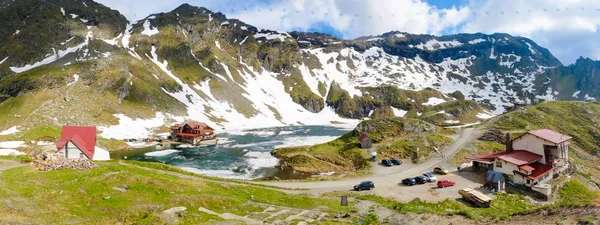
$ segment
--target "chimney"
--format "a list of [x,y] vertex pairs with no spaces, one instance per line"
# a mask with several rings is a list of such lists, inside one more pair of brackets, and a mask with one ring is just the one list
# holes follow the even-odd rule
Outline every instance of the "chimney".
[[508,132],[506,133],[505,144],[506,152],[511,152],[513,151],[512,140],[512,136],[510,132]]

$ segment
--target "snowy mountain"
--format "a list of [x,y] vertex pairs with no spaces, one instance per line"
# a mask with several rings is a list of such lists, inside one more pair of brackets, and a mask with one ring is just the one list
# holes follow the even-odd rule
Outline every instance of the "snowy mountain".
[[105,138],[139,137],[149,134],[150,129],[162,127],[166,124],[186,120],[206,121],[226,129],[239,129],[291,125],[356,124],[359,118],[399,116],[429,118],[436,123],[470,123],[479,118],[464,116],[477,114],[480,119],[489,117],[487,111],[501,114],[513,101],[538,98],[547,100],[581,98],[575,91],[592,100],[600,95],[593,87],[573,83],[571,77],[595,77],[596,70],[579,70],[564,66],[546,50],[531,40],[506,34],[460,34],[441,37],[394,32],[351,40],[343,40],[324,34],[297,32],[290,33],[265,30],[205,9],[184,4],[167,13],[154,14],[129,25],[120,13],[95,2],[86,0],[0,1],[0,19],[8,22],[0,25],[0,119],[7,128],[19,125],[37,133],[48,124],[99,124]]

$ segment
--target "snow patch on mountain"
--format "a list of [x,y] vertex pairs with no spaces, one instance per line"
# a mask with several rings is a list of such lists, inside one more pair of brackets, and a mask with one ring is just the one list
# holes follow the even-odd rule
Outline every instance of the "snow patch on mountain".
[[256,39],[264,37],[265,38],[268,40],[271,40],[278,39],[282,42],[284,42],[286,38],[291,37],[290,35],[286,33],[269,32],[267,33],[256,33],[254,36]]
[[[313,69],[312,72],[316,75],[315,78],[320,81],[327,85],[331,84],[334,81],[343,89],[347,91],[351,96],[357,95],[362,97],[362,92],[356,88],[355,81],[354,83],[353,79],[355,75],[354,72],[359,73],[361,72],[358,70],[352,70],[348,67],[346,63],[337,63],[337,57],[340,55],[351,58],[353,55],[360,56],[361,54],[352,49],[347,48],[343,49],[339,52],[331,52],[327,53],[321,48],[318,49],[302,50],[316,56],[323,67],[321,68]],[[334,59],[332,64],[327,62],[331,60],[329,59]],[[338,64],[340,69],[338,71]]]
[[395,117],[403,117],[409,112],[407,111],[393,107],[391,107]]
[[490,54],[489,58],[492,59],[496,59],[496,55],[494,53],[494,47],[492,45],[490,52]]
[[436,50],[450,48],[458,47],[464,44],[456,40],[448,41],[439,41],[435,39],[432,39],[423,44],[423,43],[416,45],[415,47],[420,49],[423,50],[431,50],[429,51]]
[[587,101],[596,101],[596,98],[592,97],[587,94],[584,96],[584,99]]
[[7,55],[7,57],[0,61],[0,65],[4,63],[9,57]]
[[[111,126],[101,126],[98,128],[102,133],[99,135],[104,138],[111,139],[111,138],[118,139],[144,138],[148,137],[153,133],[152,130],[162,126],[166,123],[165,119],[167,118],[162,112],[157,112],[154,118],[144,119],[139,118],[133,119],[125,115],[121,114],[117,114],[113,115],[119,120],[119,124]],[[176,119],[176,121],[181,122],[181,118],[175,117],[169,117],[172,119]]]
[[432,98],[429,98],[427,102],[423,103],[422,105],[428,106],[432,106],[440,104],[445,102],[445,100],[440,98],[434,97],[430,97]]
[[22,141],[3,141],[5,142],[0,142],[0,148],[5,148],[5,149],[9,148],[13,149],[16,148],[27,147],[27,145]]
[[158,29],[156,27],[152,27],[152,26],[149,20],[145,20],[145,21],[143,25],[144,30],[141,33],[148,36],[151,36],[159,33]]
[[66,55],[72,53],[76,52],[82,49],[86,46],[88,45],[89,41],[93,36],[91,32],[88,32],[86,38],[83,42],[78,45],[62,50],[57,51],[53,49],[54,50],[54,54],[50,55],[52,56],[47,57],[41,61],[28,65],[26,65],[22,67],[10,67],[10,68],[13,72],[18,73],[24,72],[40,66],[49,64],[54,62],[60,59]]
[[66,85],[67,86],[69,86],[75,83],[79,80],[79,76],[78,74],[74,74],[73,76],[74,80]]
[[382,40],[384,39],[380,37],[376,37],[374,38],[370,38],[365,41],[369,42]]
[[468,43],[473,45],[476,44],[487,41],[486,39],[479,38],[469,41],[468,42]]
[[480,119],[489,119],[495,117],[495,115],[487,112],[481,112],[477,114],[476,117]]
[[21,155],[25,155],[25,153],[19,151],[14,149],[0,149],[0,156],[10,156]]
[[215,44],[218,49],[222,50],[220,43],[218,40],[215,40]]
[[504,66],[509,68],[513,68],[514,64],[518,62],[520,62],[521,58],[522,57],[514,54],[506,54],[502,53],[500,57],[500,60],[499,65]]
[[120,33],[118,36],[112,39],[108,39],[108,40],[103,39],[104,42],[111,45],[116,46],[117,46],[118,42],[118,41],[123,35],[123,33]]
[[17,126],[14,126],[10,128],[1,132],[0,131],[0,136],[13,134],[19,132],[19,130]]
[[528,47],[528,48],[532,54],[539,54],[533,47],[529,42],[525,42]]
[[579,95],[581,91],[579,90],[575,92],[574,92],[572,96],[574,98],[578,98],[578,94]]
[[554,101],[556,99],[552,89],[553,88],[549,87],[544,95],[537,95],[536,98],[541,99],[543,99],[545,101]]
[[312,92],[322,97],[327,97],[325,96],[321,96],[320,91],[319,93],[318,86],[319,82],[327,82],[324,80],[320,80],[316,77],[312,75],[310,70],[303,62],[303,64],[299,66],[300,71],[304,81],[309,87]]

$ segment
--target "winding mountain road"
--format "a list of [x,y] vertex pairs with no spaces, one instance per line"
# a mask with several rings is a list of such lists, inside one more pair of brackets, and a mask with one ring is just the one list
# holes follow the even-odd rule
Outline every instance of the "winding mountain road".
[[[476,132],[476,128],[465,128],[457,139],[449,146],[445,148],[442,152],[445,157],[435,157],[421,164],[404,164],[400,166],[381,168],[374,168],[380,165],[374,165],[373,174],[368,176],[362,177],[331,181],[300,182],[280,181],[276,181],[256,182],[263,184],[279,187],[288,188],[297,188],[308,189],[307,193],[314,194],[319,194],[336,191],[346,191],[351,190],[353,186],[363,181],[373,181],[376,187],[373,191],[378,194],[389,195],[389,191],[397,191],[400,181],[405,178],[420,175],[426,172],[431,172],[433,168],[445,163],[449,157],[455,154],[474,138]],[[452,172],[454,168],[446,168]]]

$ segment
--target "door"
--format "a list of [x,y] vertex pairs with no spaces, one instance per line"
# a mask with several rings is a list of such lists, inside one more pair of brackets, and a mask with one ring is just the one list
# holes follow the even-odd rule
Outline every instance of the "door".
[[552,161],[551,148],[556,148],[556,146],[552,146],[544,145],[544,150],[545,164],[548,165],[552,166]]

